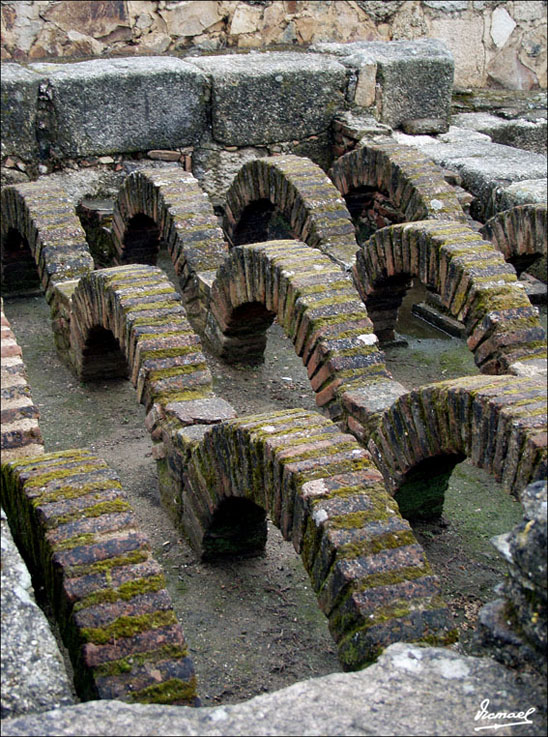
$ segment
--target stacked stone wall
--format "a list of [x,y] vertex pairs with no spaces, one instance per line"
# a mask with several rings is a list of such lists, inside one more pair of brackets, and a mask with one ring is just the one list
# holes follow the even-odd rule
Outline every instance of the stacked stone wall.
[[294,47],[328,40],[338,42],[435,38],[443,40],[456,59],[455,81],[460,86],[483,86],[489,84],[515,89],[528,89],[535,86],[546,87],[546,5],[542,2],[525,1],[496,3],[456,2],[381,3],[340,1],[336,3],[318,3],[311,0],[255,3],[232,0],[228,2],[194,1],[190,7],[184,3],[142,2],[114,3],[94,0],[90,2],[5,2],[2,8],[2,60],[40,59],[46,57],[67,57],[159,53],[185,50],[216,51],[227,48],[248,49],[282,45]]

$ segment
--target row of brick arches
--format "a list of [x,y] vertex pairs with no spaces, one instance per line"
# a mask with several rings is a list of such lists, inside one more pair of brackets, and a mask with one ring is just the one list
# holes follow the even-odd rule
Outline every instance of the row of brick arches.
[[[441,513],[444,478],[434,484],[437,496],[416,500],[416,489],[432,475],[431,459],[444,457],[444,475],[464,455],[491,472],[518,497],[526,484],[546,472],[546,416],[540,409],[546,393],[536,379],[485,376],[408,393],[389,376],[375,331],[398,310],[394,303],[413,275],[438,291],[447,309],[465,322],[477,362],[486,373],[506,373],[515,362],[538,361],[546,347],[536,314],[500,253],[465,226],[456,202],[419,167],[400,175],[406,163],[401,150],[380,145],[349,154],[344,195],[360,187],[359,176],[369,177],[399,213],[393,219],[430,218],[414,224],[397,224],[377,230],[359,248],[352,281],[348,274],[358,248],[351,216],[336,186],[309,161],[290,156],[252,162],[241,169],[227,197],[225,228],[232,247],[229,251],[212,210],[193,177],[180,171],[145,170],[127,177],[117,199],[113,226],[118,262],[142,262],[93,271],[86,251],[79,272],[76,258],[49,269],[52,257],[39,227],[57,233],[40,219],[42,200],[28,184],[6,190],[9,216],[5,238],[24,237],[36,262],[46,264],[43,279],[66,357],[82,379],[128,376],[147,410],[147,425],[164,471],[165,496],[176,499],[173,511],[192,543],[206,556],[236,549],[260,550],[264,544],[266,513],[300,552],[346,668],[362,667],[389,643],[401,639],[451,641],[455,634],[436,580],[405,518]],[[300,410],[243,418],[213,393],[210,375],[194,325],[225,360],[261,361],[268,327],[276,317],[302,358],[318,403],[329,418]],[[101,609],[113,595],[138,607],[143,592],[123,598],[121,581],[114,587],[104,578],[95,610],[82,618],[81,629],[94,629],[90,651],[115,630],[119,609]],[[95,530],[67,531],[69,567],[96,548]],[[48,488],[43,504],[64,503],[62,525],[72,524],[74,492],[72,483]],[[168,248],[182,286],[183,300],[154,262],[161,243]],[[9,465],[11,494],[22,488],[32,498],[32,477],[24,463]],[[112,536],[117,524],[108,505],[90,516]],[[131,679],[115,672],[123,653],[100,676],[114,676],[120,696]],[[172,702],[193,700],[180,676]],[[35,460],[38,467],[57,473],[59,461]],[[386,401],[372,408],[371,397],[382,387]],[[60,228],[72,228],[72,212],[60,217]],[[441,444],[457,430],[461,441]],[[106,634],[88,624],[95,616]],[[335,419],[360,439],[340,431]],[[74,458],[75,469],[89,458]]]

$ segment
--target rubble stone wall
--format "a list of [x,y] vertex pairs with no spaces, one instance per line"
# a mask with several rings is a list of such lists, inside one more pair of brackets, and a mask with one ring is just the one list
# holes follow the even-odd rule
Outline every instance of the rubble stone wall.
[[2,60],[36,60],[48,57],[84,57],[109,55],[158,54],[194,50],[206,52],[234,49],[239,50],[277,46],[298,47],[320,42],[381,41],[438,38],[445,42],[456,61],[456,84],[460,86],[491,86],[519,89],[546,87],[546,2],[526,0],[473,2],[469,0],[446,2],[440,0],[404,2],[281,0],[257,2],[230,0],[184,2],[157,0],[151,2],[94,0],[52,2],[48,0],[15,2],[9,0],[1,4]]

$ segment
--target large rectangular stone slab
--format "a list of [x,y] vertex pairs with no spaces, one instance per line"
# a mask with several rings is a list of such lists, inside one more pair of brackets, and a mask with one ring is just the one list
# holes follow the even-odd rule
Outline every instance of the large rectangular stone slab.
[[343,107],[346,82],[346,69],[336,61],[319,55],[288,52],[270,52],[261,54],[229,55],[187,59],[209,75],[212,87],[212,121],[213,137],[222,144],[239,146],[270,143],[305,138],[327,130],[335,113]]
[[1,81],[1,128],[2,132],[1,149],[2,157],[13,155],[26,159],[33,158],[37,155],[38,149],[36,134],[36,120],[39,86],[43,78],[39,73],[31,71],[15,63],[2,64]]
[[420,39],[412,41],[331,43],[320,43],[313,46],[313,50],[326,54],[333,54],[347,67],[351,68],[357,77],[352,102],[363,107],[373,106],[378,120],[396,129],[405,121],[429,119],[432,132],[446,130],[449,117],[454,71],[454,62],[451,53],[441,41],[429,39]]
[[[436,138],[429,136],[411,136],[398,132],[394,134],[397,141],[417,148],[432,159],[440,166],[459,173],[462,180],[462,186],[477,197],[477,201],[472,204],[472,215],[478,219],[487,219],[502,209],[509,206],[500,196],[500,192],[516,183],[532,180],[545,180],[547,160],[544,155],[492,142],[488,135],[462,128],[451,127],[449,132]],[[542,194],[542,188],[537,187],[538,191]]]
[[51,152],[62,157],[97,155],[154,149],[168,149],[188,145],[195,141],[205,124],[205,103],[207,83],[205,75],[194,66],[172,57],[147,57],[94,60],[69,64],[38,63],[30,65],[34,71],[48,78],[48,94],[56,129],[51,131]]

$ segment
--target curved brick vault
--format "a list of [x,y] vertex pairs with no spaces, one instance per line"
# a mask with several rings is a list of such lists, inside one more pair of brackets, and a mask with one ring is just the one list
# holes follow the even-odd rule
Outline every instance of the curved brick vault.
[[14,287],[20,292],[40,285],[45,292],[48,303],[52,302],[54,285],[76,278],[93,270],[93,260],[87,244],[85,235],[74,209],[66,193],[60,186],[48,181],[47,185],[38,181],[5,187],[1,194],[2,287],[9,291]]
[[414,149],[400,144],[388,137],[364,144],[339,158],[327,173],[346,201],[358,229],[358,241],[363,242],[359,229],[360,219],[365,216],[369,224],[365,229],[370,232],[388,224],[428,219],[466,222],[466,216],[452,188],[446,183],[440,170],[428,157]]
[[378,230],[358,252],[354,272],[355,283],[365,303],[380,341],[392,338],[398,310],[412,277],[418,277],[426,286],[439,294],[443,305],[452,316],[465,323],[468,347],[474,352],[475,362],[483,373],[507,373],[513,363],[546,358],[546,337],[538,319],[538,310],[532,306],[512,266],[506,263],[501,253],[464,224],[450,222],[423,221],[392,226]]
[[161,568],[152,555],[147,538],[140,531],[136,519],[118,478],[105,462],[84,448],[45,454],[38,424],[38,410],[32,401],[21,353],[2,311],[2,392],[1,437],[2,443],[1,502],[9,517],[11,528],[28,565],[43,584],[74,666],[76,691],[81,698],[111,698],[148,703],[196,704],[196,680],[183,633],[174,613]]
[[[339,193],[320,167],[307,158],[288,155],[256,159],[243,165],[227,192],[225,208],[224,227],[232,245],[271,240],[277,237],[298,239],[322,251],[343,268],[349,268],[353,263],[357,246],[350,215]],[[273,235],[269,230],[274,212],[282,215],[285,220],[283,232]]]
[[188,322],[180,296],[162,270],[156,267],[136,264],[94,271],[80,280],[73,294],[70,327],[71,360],[80,378],[85,380],[103,377],[128,376],[136,387],[139,401],[143,403],[149,412],[155,402],[163,406],[171,401],[212,397],[211,376],[201,349],[200,340]]
[[518,275],[547,253],[547,205],[543,203],[521,205],[499,213],[485,223],[480,232],[485,239],[492,242],[493,244],[515,268]]
[[546,385],[542,379],[501,376],[494,377],[474,376],[428,385],[402,396],[386,411],[368,443],[368,448],[383,474],[387,487],[395,496],[405,517],[434,517],[441,514],[448,479],[456,463],[467,457],[476,465],[494,475],[505,490],[519,499],[527,484],[545,478],[547,471],[547,444]]
[[[260,548],[265,538],[265,511],[301,556],[338,648],[339,659],[345,668],[355,669],[371,661],[391,642],[427,639],[442,643],[454,640],[455,634],[450,615],[439,594],[439,586],[409,526],[386,491],[381,476],[367,452],[350,435],[342,434],[332,422],[316,413],[296,409],[230,420],[207,430],[187,458],[182,490],[183,521],[195,547],[207,553],[248,551],[250,544]],[[234,518],[243,516],[246,525],[234,524]]]
[[200,321],[198,291],[196,274],[216,269],[228,249],[208,199],[193,175],[178,168],[172,169],[144,169],[131,173],[124,181],[119,191],[114,207],[112,227],[118,264],[135,263],[155,264],[160,244],[166,245],[179,278],[188,315],[191,320]]
[[316,393],[316,403],[334,419],[340,419],[344,412],[343,399],[345,393],[358,389],[375,391],[378,382],[399,385],[392,381],[366,311],[351,281],[327,256],[297,241],[273,241],[235,247],[219,269],[212,286],[205,336],[215,351],[228,362],[262,362],[266,341],[266,331],[276,317],[306,367],[312,388]]

